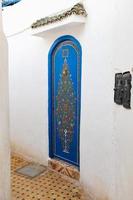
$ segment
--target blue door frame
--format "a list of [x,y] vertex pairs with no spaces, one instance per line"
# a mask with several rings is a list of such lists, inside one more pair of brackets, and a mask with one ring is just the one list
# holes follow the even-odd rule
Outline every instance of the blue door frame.
[[[53,44],[50,49],[48,57],[48,105],[49,123],[48,128],[49,126],[49,158],[57,158],[65,161],[74,165],[78,167],[80,166],[80,117],[81,95],[81,69],[82,55],[82,51],[79,41],[73,37],[69,35],[65,35],[57,39]],[[72,83],[74,92],[72,92],[72,89],[67,89],[71,94],[70,96],[74,103],[68,106],[71,109],[75,109],[75,111],[71,118],[68,115],[64,116],[65,111],[63,109],[63,115],[55,115],[56,111],[62,109],[61,104],[62,100],[59,102],[59,87],[61,92],[63,91],[59,85],[62,79],[60,74],[62,73],[62,77],[65,72],[70,79],[65,79],[70,86],[72,81],[70,77],[72,77],[74,83]],[[73,139],[71,139],[71,143],[69,146],[70,152],[68,152],[68,143],[70,143],[70,137],[68,137],[67,130],[65,129],[66,132],[63,131],[63,137],[67,136],[66,137],[66,141],[65,143],[67,147],[62,146],[61,137],[59,140],[59,133],[62,129],[58,124],[61,123],[60,120],[62,120],[62,125],[66,125],[60,117],[68,117],[68,119],[72,125],[73,129],[68,128],[69,132],[72,130]],[[71,59],[64,56],[67,56],[66,48],[70,51],[71,55]],[[75,72],[73,69],[76,65],[75,71],[76,70],[77,74],[75,77]],[[63,53],[64,57],[60,56],[62,55],[61,51],[65,52]],[[58,99],[58,103],[52,103]],[[72,94],[75,94],[76,97],[74,98]],[[55,63],[53,65],[53,58]],[[60,51],[57,51],[57,47]],[[70,63],[71,67],[68,67]],[[58,64],[58,70],[56,67]],[[62,65],[65,68],[61,68]],[[52,72],[54,67],[54,73]],[[54,89],[54,95],[52,94]],[[76,121],[74,120],[76,115]],[[64,45],[62,50],[62,45]],[[66,94],[65,92],[61,94]],[[54,54],[56,50],[57,52]],[[62,148],[64,147],[64,151]],[[52,125],[56,124],[58,125]]]

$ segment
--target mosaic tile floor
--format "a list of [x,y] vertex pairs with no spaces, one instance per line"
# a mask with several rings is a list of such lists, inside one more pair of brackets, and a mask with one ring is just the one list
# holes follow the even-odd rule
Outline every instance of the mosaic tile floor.
[[48,170],[43,173],[39,176],[32,179],[21,175],[17,173],[16,172],[17,169],[22,167],[28,164],[30,164],[30,162],[26,161],[20,157],[16,155],[12,155],[11,169],[12,189],[12,200],[89,200],[84,194],[82,189],[78,184],[78,183],[64,177],[48,169]]

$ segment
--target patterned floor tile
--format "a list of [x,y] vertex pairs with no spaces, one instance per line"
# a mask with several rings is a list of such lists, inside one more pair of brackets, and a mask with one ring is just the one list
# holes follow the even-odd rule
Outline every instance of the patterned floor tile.
[[26,161],[22,158],[16,155],[12,155],[11,173],[12,185],[12,200],[88,200],[88,199],[84,194],[83,189],[76,183],[75,183],[69,179],[68,180],[61,175],[50,170],[45,171],[45,172],[38,176],[32,179],[24,176],[20,174],[16,173],[16,170],[28,164],[30,164],[30,162]]

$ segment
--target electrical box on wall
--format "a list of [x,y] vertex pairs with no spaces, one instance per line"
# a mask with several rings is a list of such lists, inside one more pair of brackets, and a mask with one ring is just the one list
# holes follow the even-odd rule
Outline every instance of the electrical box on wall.
[[114,102],[119,105],[123,105],[123,107],[127,109],[131,109],[131,92],[132,84],[131,86],[132,76],[131,74],[128,70],[127,72],[121,73],[116,73],[115,76],[115,82],[114,97]]

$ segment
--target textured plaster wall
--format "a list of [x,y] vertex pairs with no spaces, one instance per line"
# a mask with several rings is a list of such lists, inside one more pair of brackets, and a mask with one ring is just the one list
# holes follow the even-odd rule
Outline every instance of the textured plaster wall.
[[[133,192],[132,188],[133,182],[133,170],[132,172],[133,164],[133,142],[132,144],[133,138],[133,91],[132,89],[132,99],[131,103],[132,109],[130,110],[126,110],[122,107],[120,106],[114,105],[113,112],[114,128],[116,137],[117,147],[116,152],[117,150],[118,158],[116,162],[116,170],[117,168],[116,180],[117,186],[121,186],[117,188],[118,198],[116,199],[127,199],[132,200],[133,198]],[[116,3],[116,9],[118,13],[114,26],[115,32],[114,31],[115,37],[114,52],[113,56],[114,66],[114,72],[118,71],[122,72],[123,71],[130,70],[133,76],[133,58],[132,54],[133,50],[133,41],[132,37],[133,33],[133,12],[132,14],[133,2],[131,1],[121,1]]]
[[87,0],[84,1],[85,6],[88,13],[88,18],[85,25],[81,25],[73,28],[74,29],[61,28],[46,34],[44,38],[38,38],[30,35],[29,31],[20,32],[31,24],[36,19],[48,14],[54,13],[72,4],[75,1],[67,0],[49,1],[46,6],[43,0],[39,0],[40,4],[37,2],[24,0],[12,7],[5,9],[3,13],[4,19],[5,31],[8,36],[9,49],[10,73],[10,119],[11,123],[10,130],[11,134],[12,148],[16,151],[42,163],[47,164],[48,154],[48,98],[47,94],[48,87],[47,83],[48,75],[48,63],[47,56],[51,45],[57,37],[68,34],[75,36],[81,44],[83,52],[82,77],[81,131],[80,154],[81,170],[81,181],[88,190],[100,200],[132,200],[133,194],[132,195],[133,175],[132,170],[133,166],[132,127],[132,119],[133,117],[132,110],[126,110],[122,107],[118,106],[113,103],[114,74],[120,71],[131,70],[133,63],[133,58],[132,54],[133,50],[132,40],[133,30],[132,22],[133,18],[132,10],[133,4],[132,0],[120,0],[116,1],[96,0],[91,1]]
[[[8,61],[7,54],[7,42],[6,40],[2,29],[1,6],[0,7],[0,199],[3,200],[10,200],[10,150],[9,131],[9,122],[8,117],[9,119],[8,106],[8,66],[7,59]],[[0,3],[1,5],[1,0]]]

